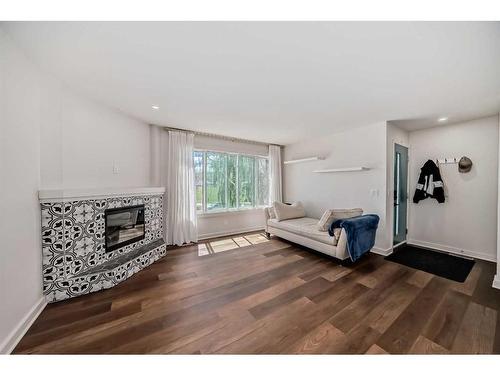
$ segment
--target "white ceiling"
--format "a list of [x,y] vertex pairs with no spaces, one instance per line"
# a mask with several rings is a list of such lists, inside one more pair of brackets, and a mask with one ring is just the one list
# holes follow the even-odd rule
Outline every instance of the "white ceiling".
[[[500,22],[490,22],[190,22],[21,22],[1,24],[15,41],[43,68],[59,77],[71,87],[101,102],[146,122],[282,144],[292,143],[306,137],[319,136],[380,121],[391,120],[410,130],[436,125],[436,117],[447,116],[450,122],[498,113],[500,109]],[[152,103],[161,106],[159,111],[151,110]]]

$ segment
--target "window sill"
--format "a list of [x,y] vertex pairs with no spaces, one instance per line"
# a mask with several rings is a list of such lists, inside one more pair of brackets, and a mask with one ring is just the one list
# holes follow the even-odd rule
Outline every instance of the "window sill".
[[254,207],[245,209],[241,209],[224,211],[202,212],[197,212],[197,216],[200,217],[212,217],[230,215],[255,212],[261,211],[263,210],[265,206],[261,206],[263,207]]

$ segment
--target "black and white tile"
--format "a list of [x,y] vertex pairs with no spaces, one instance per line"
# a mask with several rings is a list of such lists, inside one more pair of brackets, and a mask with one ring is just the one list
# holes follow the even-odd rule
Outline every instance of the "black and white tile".
[[[41,203],[42,242],[43,262],[43,287],[49,303],[112,287],[160,258],[166,254],[166,246],[163,240],[163,195],[153,195],[118,197],[103,199],[89,199],[67,202],[53,202]],[[109,253],[105,252],[105,228],[104,213],[106,209],[130,206],[142,204],[145,206],[145,238]],[[131,259],[124,254],[129,254],[136,257]]]

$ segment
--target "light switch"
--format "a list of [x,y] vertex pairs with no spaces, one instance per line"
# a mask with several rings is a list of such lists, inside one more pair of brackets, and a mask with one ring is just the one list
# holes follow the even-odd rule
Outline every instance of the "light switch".
[[113,174],[118,174],[119,172],[119,167],[117,163],[115,162],[113,162]]

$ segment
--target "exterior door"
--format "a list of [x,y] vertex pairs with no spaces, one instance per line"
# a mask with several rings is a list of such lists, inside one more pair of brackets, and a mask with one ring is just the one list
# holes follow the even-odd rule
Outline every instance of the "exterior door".
[[396,245],[406,241],[407,237],[407,223],[408,189],[407,181],[408,173],[408,148],[395,143],[394,162],[394,203],[393,226],[393,244]]

